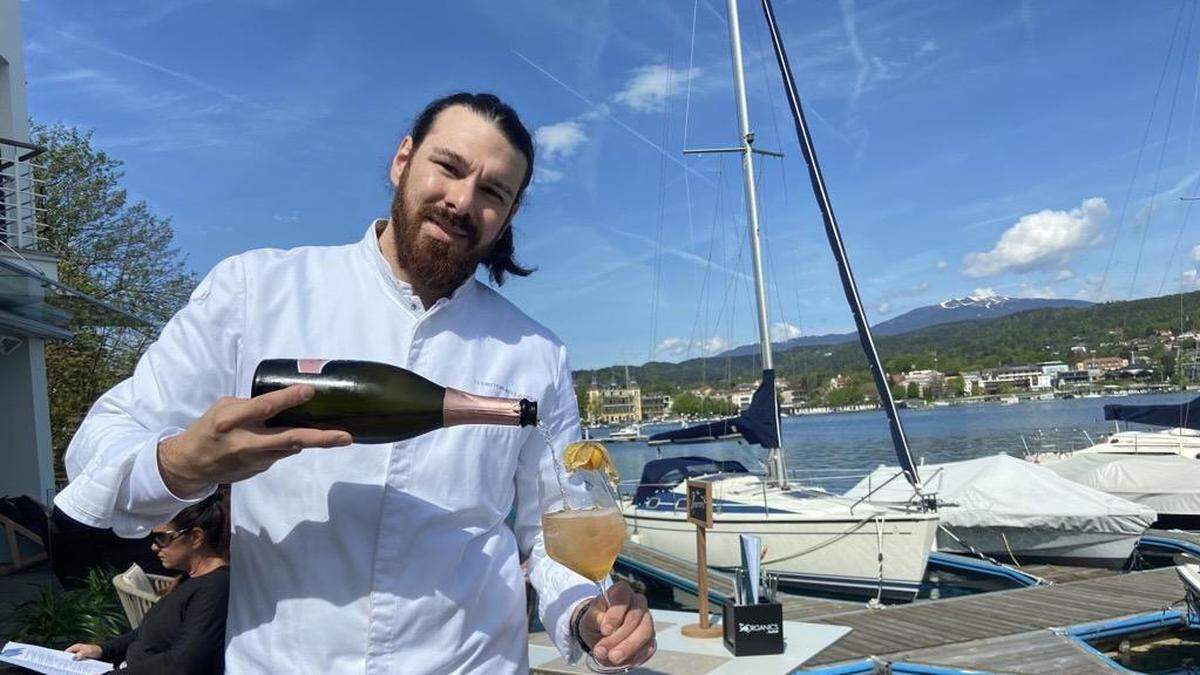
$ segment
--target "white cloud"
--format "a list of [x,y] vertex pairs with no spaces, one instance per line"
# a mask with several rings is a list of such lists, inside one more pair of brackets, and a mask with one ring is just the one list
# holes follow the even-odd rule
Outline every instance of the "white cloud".
[[574,121],[566,121],[558,123],[539,127],[534,131],[534,138],[539,150],[548,160],[571,155],[587,138],[580,124]]
[[274,222],[290,224],[297,223],[301,220],[297,212],[293,211],[287,214],[275,213],[272,214],[272,219]]
[[1022,283],[1016,293],[1016,297],[1025,298],[1053,298],[1056,294],[1052,288],[1048,285],[1040,286],[1028,283]]
[[1191,258],[1194,263],[1200,264],[1200,245],[1197,245],[1192,248],[1191,253]]
[[1022,216],[1017,223],[1004,232],[994,247],[988,252],[970,252],[964,259],[963,273],[969,277],[985,277],[1011,271],[1020,271],[1059,265],[1066,261],[1073,252],[1099,242],[1099,222],[1110,214],[1104,198],[1094,197],[1083,201],[1079,207],[1068,211],[1045,210]]
[[536,184],[546,184],[558,182],[565,177],[564,172],[544,167],[535,167],[534,178],[533,182]]
[[662,65],[650,65],[637,68],[622,90],[615,95],[615,100],[638,112],[656,112],[662,110],[668,97],[681,95],[685,90],[686,83],[697,78],[701,72],[699,68],[675,69]]
[[1183,285],[1184,289],[1190,289],[1195,287],[1200,276],[1196,269],[1189,269],[1191,270],[1186,270],[1182,273]]
[[938,260],[935,265],[937,270],[945,270],[948,266],[948,262],[944,260]]
[[55,84],[74,83],[91,80],[95,80],[103,77],[99,72],[90,68],[78,68],[38,77],[38,85]]
[[778,342],[792,339],[800,336],[801,332],[800,328],[787,322],[777,322],[772,325],[770,332],[772,342]]
[[1105,281],[1103,276],[1099,274],[1093,274],[1085,277],[1082,285],[1076,294],[1078,298],[1095,302],[1100,302],[1116,298],[1111,290],[1107,290],[1101,293],[1101,284]]
[[968,298],[975,299],[984,299],[998,296],[999,295],[992,287],[980,287],[973,290],[972,292],[968,294]]
[[916,50],[915,55],[919,57],[936,51],[938,49],[935,39],[930,38],[923,41]]
[[686,357],[688,344],[685,340],[675,337],[670,337],[663,340],[655,347],[655,357],[680,358]]
[[1055,277],[1055,281],[1063,281],[1068,280],[1074,277],[1074,275],[1072,271],[1068,269],[1062,269],[1057,272]]
[[886,301],[878,304],[877,311],[882,314],[886,314],[890,312],[891,308],[891,303]]
[[668,337],[659,342],[655,349],[655,357],[660,358],[673,359],[678,360],[692,357],[709,356],[731,349],[732,345],[729,341],[720,336],[713,336],[693,343],[678,337]]

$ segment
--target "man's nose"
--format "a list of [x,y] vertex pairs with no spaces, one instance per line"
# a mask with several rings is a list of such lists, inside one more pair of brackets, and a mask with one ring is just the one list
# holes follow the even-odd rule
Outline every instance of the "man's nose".
[[475,189],[475,182],[472,177],[454,181],[447,187],[445,197],[447,206],[459,214],[470,213],[473,204]]

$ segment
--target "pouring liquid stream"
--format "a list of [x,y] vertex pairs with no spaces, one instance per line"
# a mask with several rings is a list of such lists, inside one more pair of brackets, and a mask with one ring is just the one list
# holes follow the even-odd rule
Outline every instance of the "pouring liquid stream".
[[554,450],[552,439],[548,430],[543,421],[539,420],[536,425],[539,432],[542,436],[548,451],[550,455],[562,501],[564,508],[569,508],[563,477],[563,467],[560,466],[560,461]]

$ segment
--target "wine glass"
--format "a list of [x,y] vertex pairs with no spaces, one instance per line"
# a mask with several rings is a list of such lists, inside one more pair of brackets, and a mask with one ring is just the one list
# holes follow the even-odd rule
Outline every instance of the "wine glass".
[[[626,527],[619,503],[614,476],[607,454],[597,442],[582,441],[568,446],[564,452],[569,458],[582,442],[599,446],[603,459],[591,462],[567,472],[559,471],[558,460],[555,456],[558,485],[547,485],[546,480],[539,483],[543,491],[542,506],[547,509],[542,518],[543,537],[547,556],[595,583],[604,609],[608,610],[608,602],[602,582],[610,573],[626,536]],[[600,664],[589,653],[587,668],[596,673],[624,673],[631,667],[607,667]],[[559,493],[551,495],[544,492],[556,489]]]

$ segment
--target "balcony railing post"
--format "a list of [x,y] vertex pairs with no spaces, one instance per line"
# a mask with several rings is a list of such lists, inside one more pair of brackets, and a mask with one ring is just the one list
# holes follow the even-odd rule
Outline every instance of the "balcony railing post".
[[0,239],[5,245],[18,249],[37,250],[40,237],[40,228],[45,225],[40,219],[45,210],[41,205],[40,181],[36,178],[35,171],[39,168],[33,159],[44,152],[44,148],[28,143],[0,137]]

